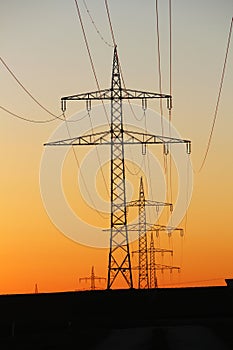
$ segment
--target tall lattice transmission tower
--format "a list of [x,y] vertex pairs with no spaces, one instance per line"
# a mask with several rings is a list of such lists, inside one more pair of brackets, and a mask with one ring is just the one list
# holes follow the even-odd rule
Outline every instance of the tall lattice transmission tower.
[[127,221],[125,165],[124,148],[126,144],[140,144],[144,147],[149,144],[162,144],[167,152],[169,143],[181,143],[186,144],[187,152],[190,153],[190,141],[176,138],[161,136],[140,132],[129,131],[124,127],[122,106],[123,100],[141,100],[145,106],[147,99],[166,99],[168,108],[171,108],[171,101],[172,97],[169,95],[123,88],[121,84],[121,75],[117,49],[116,45],[114,49],[112,70],[111,83],[111,87],[108,89],[62,97],[62,111],[65,112],[66,108],[66,101],[86,101],[89,109],[92,100],[109,100],[111,104],[111,118],[110,127],[108,131],[99,132],[58,141],[46,143],[45,145],[54,146],[109,145],[111,149],[111,165],[110,174],[111,188],[110,241],[108,264],[108,268],[107,289],[111,289],[118,277],[122,277],[128,288],[133,288],[133,284],[129,243]]

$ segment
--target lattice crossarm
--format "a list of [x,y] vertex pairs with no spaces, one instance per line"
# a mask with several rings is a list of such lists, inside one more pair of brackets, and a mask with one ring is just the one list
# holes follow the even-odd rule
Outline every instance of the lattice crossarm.
[[76,137],[62,140],[49,142],[44,144],[46,146],[75,146],[80,145],[78,146],[85,145],[99,145],[104,144],[108,145],[111,143],[110,138],[110,134],[109,130],[104,132],[100,132],[92,134]]
[[156,98],[170,99],[172,98],[171,95],[165,94],[156,93],[152,92],[143,91],[131,89],[122,89],[122,99],[158,99]]
[[106,99],[111,100],[111,89],[103,89],[105,90],[101,90],[92,92],[77,94],[69,96],[62,97],[61,99],[62,103],[63,101],[82,100],[99,100]]

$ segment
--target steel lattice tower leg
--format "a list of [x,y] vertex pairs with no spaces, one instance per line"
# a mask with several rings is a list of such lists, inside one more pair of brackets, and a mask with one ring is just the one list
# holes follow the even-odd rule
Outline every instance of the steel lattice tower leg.
[[145,198],[145,197],[142,178],[142,176],[140,181],[139,198],[139,274],[138,287],[139,289],[143,288],[149,288],[148,271],[148,265],[147,244],[146,223]]
[[95,277],[94,270],[94,266],[92,266],[91,275],[91,290],[95,290]]
[[151,232],[150,247],[150,288],[156,288],[158,287],[156,273],[156,269],[155,252],[156,250],[154,245],[154,241],[153,232]]
[[116,47],[114,51],[111,90],[111,222],[110,245],[108,269],[108,274],[107,289],[111,288],[112,284],[119,273],[123,276],[129,287],[133,288],[131,265],[128,238],[127,224],[126,201],[125,172],[124,155],[123,123],[122,118],[122,95],[120,71]]

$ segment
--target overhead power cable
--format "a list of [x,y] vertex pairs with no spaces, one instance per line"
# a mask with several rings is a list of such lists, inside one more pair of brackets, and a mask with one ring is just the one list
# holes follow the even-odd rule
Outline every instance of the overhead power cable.
[[217,117],[219,106],[221,95],[223,85],[225,74],[226,67],[228,55],[230,45],[232,30],[233,22],[233,18],[232,16],[230,27],[228,38],[226,52],[223,67],[220,83],[218,95],[215,109],[214,114],[214,116],[210,133],[208,140],[207,146],[205,152],[200,168],[198,172],[200,172],[203,168],[205,164],[210,147],[211,142],[215,125]]
[[[85,181],[84,175],[83,174],[81,170],[80,164],[76,153],[75,150],[74,146],[72,144],[72,149],[77,166],[80,172],[80,175],[87,194],[92,205],[95,210],[101,218],[106,219],[106,217],[102,212],[98,210],[93,200],[87,185]],[[67,133],[68,131],[69,138],[71,138],[71,135],[70,130],[67,123],[66,122]],[[63,115],[65,122],[66,120],[65,111],[64,113],[63,111]]]
[[43,120],[34,120],[27,118],[21,116],[17,114],[10,111],[4,107],[2,106],[0,106],[1,109],[7,113],[17,118],[28,122],[35,123],[46,123],[51,122],[58,119],[57,117],[51,118],[53,119]]
[[[86,34],[83,23],[81,14],[77,0],[75,0],[75,3],[77,12],[81,27],[83,35],[84,40],[88,54],[91,65],[91,66],[96,83],[98,89],[100,92],[100,85],[98,80],[97,75],[92,57]],[[106,192],[109,197],[107,182],[104,175],[100,160],[100,156],[97,147],[95,147],[99,164],[106,191]],[[104,110],[108,125],[110,126],[109,118],[108,117],[106,108],[104,104],[103,100],[101,100],[102,105]],[[90,121],[92,130],[92,132],[94,132],[92,123],[91,118],[90,119],[89,117]],[[95,207],[97,212],[103,217],[102,213],[98,211],[99,210]],[[77,159],[77,156],[74,157]],[[74,153],[75,155],[75,151],[74,149]],[[90,117],[90,114],[88,114],[89,116]]]
[[[20,86],[35,103],[41,108],[49,114],[55,118],[53,118],[45,120],[35,120],[24,117],[17,114],[2,106],[0,106],[1,109],[3,110],[7,113],[17,118],[28,122],[41,124],[44,123],[48,123],[54,121],[58,119],[59,120],[64,121],[63,116],[63,114],[57,115],[56,115],[50,111],[39,102],[29,91],[24,85],[16,76],[4,60],[0,57],[0,60],[4,66],[7,70]],[[66,118],[66,122],[76,122],[81,120],[87,117],[88,113],[85,114],[85,115],[77,119],[73,120],[67,120]]]
[[[159,91],[161,95],[162,93],[162,78],[161,59],[160,40],[159,20],[159,11],[158,0],[156,0],[155,5],[156,21],[156,25],[157,43],[157,47],[158,63],[158,67],[159,87]],[[160,101],[160,114],[161,128],[162,136],[164,136],[164,132],[163,115],[163,102],[161,98]],[[164,170],[167,177],[168,179],[167,168],[167,157],[164,153]],[[168,186],[168,182],[167,180],[167,184]]]
[[[172,95],[172,13],[171,4],[171,0],[169,0],[169,93],[171,97]],[[171,108],[169,108],[169,119],[171,119]]]
[[109,8],[108,3],[108,2],[109,1],[105,0],[105,4],[108,18],[111,32],[113,42],[114,46],[116,46],[116,42],[114,34],[112,25],[111,21]]
[[[68,121],[63,113],[59,116],[57,116],[51,112],[40,103],[24,86],[15,75],[2,58],[0,56],[0,60],[2,63],[17,82],[22,88],[34,101],[37,104],[44,110],[51,115],[55,117],[53,118],[55,119],[49,120],[50,121],[57,119],[58,119],[62,120],[66,122],[67,132],[68,130],[69,137],[71,137],[70,131],[67,123]],[[13,116],[28,122],[36,123],[40,123],[49,122],[47,121],[37,121],[22,117],[10,111],[3,107],[0,108]],[[85,188],[92,204],[96,211],[102,218],[106,218],[96,207],[89,192],[88,188],[86,184],[82,172],[81,175],[84,185]],[[77,164],[80,169],[80,167],[74,148],[72,147]],[[85,116],[79,119],[79,120],[83,119],[89,115],[90,114],[86,114]],[[61,118],[62,115],[64,119]]]
[[[74,0],[75,2],[77,12],[81,27],[84,39],[84,40],[88,54],[91,66],[98,90],[100,91],[100,85],[98,80],[97,75],[92,57],[86,34],[83,23],[81,14],[77,0]],[[104,109],[105,115],[109,126],[110,128],[110,124],[105,106],[103,100],[101,100]]]
[[59,118],[61,117],[56,115],[50,111],[37,100],[22,83],[16,76],[3,59],[0,56],[0,61],[15,80],[26,93],[37,105],[49,114],[55,118],[61,119]]
[[[156,8],[156,24],[157,42],[158,61],[158,66],[159,84],[159,91],[161,95],[162,93],[162,79],[161,62],[161,58],[160,45],[160,41],[159,22],[159,15],[158,4],[158,0],[156,0],[156,4],[155,2]],[[162,136],[164,135],[163,116],[163,108],[162,99],[160,99],[160,108],[161,122]]]
[[[171,0],[169,0],[169,95],[172,96],[172,15],[171,4]],[[173,198],[172,179],[172,154],[171,149],[172,145],[170,145],[169,160],[169,175],[170,195],[170,202],[173,203]],[[171,137],[171,131],[172,111],[172,107],[171,105],[168,111],[169,115],[169,137]],[[171,214],[171,221],[172,219],[172,212]]]
[[168,284],[164,284],[160,285],[160,287],[171,286],[190,284],[199,283],[207,282],[216,281],[225,280],[225,277],[221,277],[219,278],[206,279],[200,280],[187,281],[181,282],[176,282]]
[[[160,39],[159,17],[159,9],[158,0],[156,0],[155,4],[156,22],[157,45],[158,66],[159,89],[160,94],[162,94],[162,77],[161,60]],[[168,172],[167,156],[164,152],[163,158],[164,164],[164,171],[166,175],[167,193],[167,198],[168,202],[170,200],[169,195],[169,185],[171,185],[171,180],[169,180],[169,176],[171,175],[171,166],[170,168],[170,172]],[[160,116],[161,128],[162,136],[164,136],[164,128],[163,119],[164,115],[163,110],[163,102],[161,98],[160,101]],[[170,153],[170,166],[171,164],[171,151]],[[169,5],[169,13],[171,7]],[[170,24],[171,26],[171,21],[170,22],[169,20]],[[169,16],[170,18],[171,19],[171,16]]]
[[[38,120],[30,119],[15,113],[6,108],[2,106],[0,106],[0,110],[1,109],[5,112],[17,118],[27,122],[39,124],[43,124],[51,122],[60,119],[58,120],[64,121],[64,119],[62,117],[63,114],[60,115],[50,119],[44,120]],[[77,119],[73,120],[66,120],[67,123],[73,123],[78,122],[88,117],[88,113],[86,113],[86,114]]]
[[91,22],[95,29],[98,35],[105,44],[110,47],[113,48],[114,46],[104,39],[104,38],[100,31],[96,25],[94,20],[91,14],[89,9],[88,8],[85,0],[83,0],[84,5],[88,15],[91,21]]

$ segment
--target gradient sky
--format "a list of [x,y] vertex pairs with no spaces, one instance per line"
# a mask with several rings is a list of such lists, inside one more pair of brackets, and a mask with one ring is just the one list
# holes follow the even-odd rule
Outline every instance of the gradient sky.
[[[172,66],[173,124],[182,137],[192,141],[191,159],[194,172],[192,199],[188,210],[185,239],[181,239],[176,232],[170,242],[165,238],[160,239],[174,248],[173,264],[181,267],[181,273],[172,277],[168,274],[158,275],[160,286],[178,283],[182,286],[200,284],[223,285],[225,278],[233,278],[233,234],[232,230],[233,170],[232,157],[233,141],[232,134],[233,48],[231,43],[217,121],[207,161],[202,171],[198,172],[203,158],[212,123],[219,87],[231,19],[233,15],[233,2],[229,0],[218,1],[214,0],[172,0]],[[1,167],[0,178],[1,196],[0,293],[29,293],[34,291],[35,282],[40,292],[71,290],[88,288],[90,284],[79,283],[79,278],[89,276],[93,265],[98,276],[107,277],[108,249],[94,248],[79,244],[66,237],[51,221],[44,207],[40,191],[40,165],[44,150],[43,145],[62,122],[58,120],[47,124],[33,124],[17,119],[0,109],[1,125]],[[84,41],[74,1],[25,1],[8,0],[0,3],[0,29],[1,56],[24,85],[44,106],[56,114],[60,114],[60,97],[97,89]],[[155,1],[109,0],[109,7],[125,83],[128,88],[159,92],[157,57]],[[44,120],[52,118],[29,98],[4,67],[0,65],[1,85],[1,105],[13,112],[32,120]],[[81,0],[79,3],[94,63],[101,88],[109,88],[113,50],[103,42],[92,25]],[[93,211],[85,208],[75,181],[76,172],[74,160],[69,152],[64,177],[64,187],[67,197],[75,211],[85,218],[93,217],[97,225],[106,227],[108,222],[101,221]],[[169,66],[168,1],[159,1],[159,10],[163,93],[169,93]],[[87,4],[96,24],[106,41],[111,42],[111,35],[103,0],[87,0]],[[84,109],[86,105],[73,103],[68,109],[67,115]],[[138,180],[129,176],[133,196],[138,193]],[[101,196],[106,197],[104,186],[100,182]],[[105,176],[109,178],[107,163],[104,167]],[[79,156],[82,160],[86,151],[80,151]],[[149,106],[159,111],[159,104]],[[104,282],[96,284],[104,289]],[[185,220],[179,224],[184,228]]]

